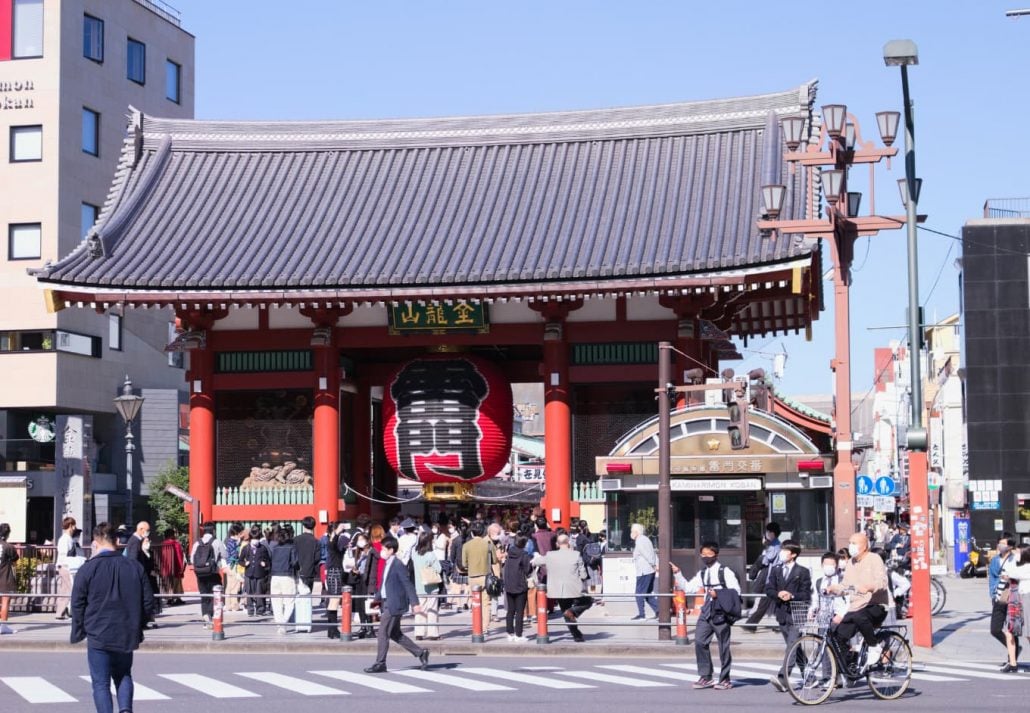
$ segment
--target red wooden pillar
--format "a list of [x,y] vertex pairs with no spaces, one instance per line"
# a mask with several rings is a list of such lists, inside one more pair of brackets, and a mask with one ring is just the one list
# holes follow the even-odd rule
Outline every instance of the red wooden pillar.
[[213,388],[213,366],[214,354],[211,348],[190,351],[190,367],[188,375],[190,397],[189,402],[190,449],[189,456],[189,493],[195,499],[191,512],[191,541],[198,535],[200,523],[213,520],[213,503],[215,492],[215,461],[216,433]]
[[334,339],[328,345],[315,347],[315,360],[317,384],[314,404],[313,447],[314,507],[317,512],[316,519],[319,523],[318,533],[322,532],[323,525],[335,522],[339,518],[340,428],[339,391],[340,382],[337,353]]
[[366,498],[371,496],[371,406],[370,386],[365,380],[358,383],[358,392],[353,396],[351,417],[353,446],[352,451],[352,481],[349,485],[358,494],[355,509],[358,513],[371,514],[371,503]]
[[544,426],[545,430],[545,493],[544,500],[545,516],[555,526],[570,527],[570,516],[572,475],[570,388],[568,381],[568,344],[561,338],[549,339],[553,334],[546,334],[543,344],[543,373],[545,388]]

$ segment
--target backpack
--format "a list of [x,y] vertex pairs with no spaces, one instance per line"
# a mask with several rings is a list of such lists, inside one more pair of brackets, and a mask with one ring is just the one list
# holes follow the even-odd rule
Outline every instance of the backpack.
[[587,567],[591,569],[598,569],[601,565],[603,548],[599,542],[590,542],[583,548],[583,558]]
[[208,576],[217,573],[217,564],[213,545],[213,541],[206,542],[200,541],[194,553],[193,562],[194,571],[197,576]]
[[[713,623],[724,622],[731,625],[742,617],[742,599],[740,593],[735,590],[727,588],[724,571],[725,567],[719,564],[718,575],[720,588],[718,596],[706,603],[710,607]],[[705,576],[705,587],[710,589],[710,583]]]

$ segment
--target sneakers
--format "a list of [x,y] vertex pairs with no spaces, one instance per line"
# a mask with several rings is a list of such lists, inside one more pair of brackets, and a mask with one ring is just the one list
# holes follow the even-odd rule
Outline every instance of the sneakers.
[[866,669],[875,669],[881,667],[881,658],[883,651],[881,645],[876,645],[874,646],[869,646],[867,650],[866,659]]
[[787,685],[783,678],[779,676],[777,676],[769,679],[770,684],[779,692],[787,692]]
[[514,634],[508,634],[507,637],[508,642],[513,642],[517,639],[516,638]]
[[713,686],[713,690],[728,690],[732,689],[733,685],[729,679],[725,679],[720,681]]
[[638,615],[631,617],[631,621],[641,620],[645,619],[644,615]]
[[715,686],[715,682],[710,679],[701,677],[692,686],[693,689],[702,689],[711,688]]
[[0,623],[0,635],[14,634],[15,630],[8,625],[9,624],[5,623]]
[[522,636],[513,636],[510,640],[516,643],[525,643],[529,641],[528,637]]
[[280,635],[285,635],[286,633],[286,628],[282,626],[278,626],[277,629],[277,634]]

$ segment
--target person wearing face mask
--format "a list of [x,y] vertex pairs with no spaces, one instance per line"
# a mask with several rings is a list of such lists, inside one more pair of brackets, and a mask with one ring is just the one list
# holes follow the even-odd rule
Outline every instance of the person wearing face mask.
[[[740,585],[735,573],[718,562],[719,546],[717,542],[704,542],[701,548],[700,555],[702,567],[689,582],[683,575],[679,567],[670,563],[677,587],[689,595],[704,590],[704,600],[695,629],[695,655],[700,678],[692,685],[694,689],[713,688],[717,690],[728,690],[732,688],[730,677],[731,657],[731,629],[733,620],[727,613],[732,611],[739,615],[740,607]],[[710,647],[713,636],[718,640],[721,669],[719,679],[715,681]]]
[[[999,540],[997,546],[997,555],[990,560],[988,568],[988,591],[992,604],[990,630],[991,635],[1003,645],[1007,647],[1007,642],[1005,634],[1005,626],[1009,608],[1008,603],[998,599],[998,586],[1003,569],[1006,565],[1015,562],[1014,550],[1016,541],[1012,534],[1005,532]],[[1016,643],[1016,658],[1018,659],[1022,648],[1017,636]],[[1010,662],[1006,658],[1006,666]]]
[[849,652],[849,640],[860,631],[868,647],[866,661],[871,665],[878,665],[881,652],[875,633],[886,617],[889,600],[887,571],[883,559],[869,551],[868,537],[861,533],[856,533],[849,539],[849,554],[851,558],[847,563],[841,583],[831,585],[827,590],[833,594],[841,594],[851,590],[847,612],[839,620],[835,618],[836,628],[834,633],[843,651]]
[[[752,593],[764,594],[770,569],[779,562],[781,546],[779,538],[781,531],[780,525],[775,522],[770,522],[766,525],[764,538],[765,546],[761,554],[750,567],[748,573]],[[771,604],[770,600],[764,596],[755,600],[755,607],[744,624],[753,633],[757,632],[757,625],[766,614]]]
[[372,619],[368,609],[367,595],[375,590],[378,566],[380,560],[379,553],[370,543],[369,536],[360,531],[351,540],[351,546],[345,556],[343,563],[345,583],[352,587],[355,602],[353,609],[357,612],[360,624],[355,638],[362,639],[376,635],[372,626]]
[[[809,602],[811,598],[812,580],[808,568],[798,563],[797,559],[802,551],[799,543],[793,540],[788,540],[782,543],[778,564],[771,569],[767,578],[766,596],[772,603],[774,613],[788,651],[800,635],[800,629],[794,622],[792,614],[792,602]],[[785,663],[786,668],[770,681],[779,692],[786,692],[787,688],[786,678],[796,662],[791,660]]]

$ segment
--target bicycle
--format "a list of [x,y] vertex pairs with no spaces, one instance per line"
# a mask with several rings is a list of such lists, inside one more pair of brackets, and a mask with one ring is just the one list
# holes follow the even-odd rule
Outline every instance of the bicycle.
[[878,661],[866,663],[868,646],[863,639],[855,660],[850,660],[835,637],[828,634],[833,612],[820,609],[817,618],[810,617],[809,602],[790,602],[794,622],[805,633],[786,651],[782,672],[788,691],[795,701],[804,705],[819,705],[830,697],[838,685],[839,677],[843,677],[848,687],[852,687],[864,678],[871,691],[878,699],[893,700],[899,698],[909,687],[912,671],[912,653],[905,636],[898,631],[904,631],[904,627],[884,626],[877,630],[876,637],[882,651]]

